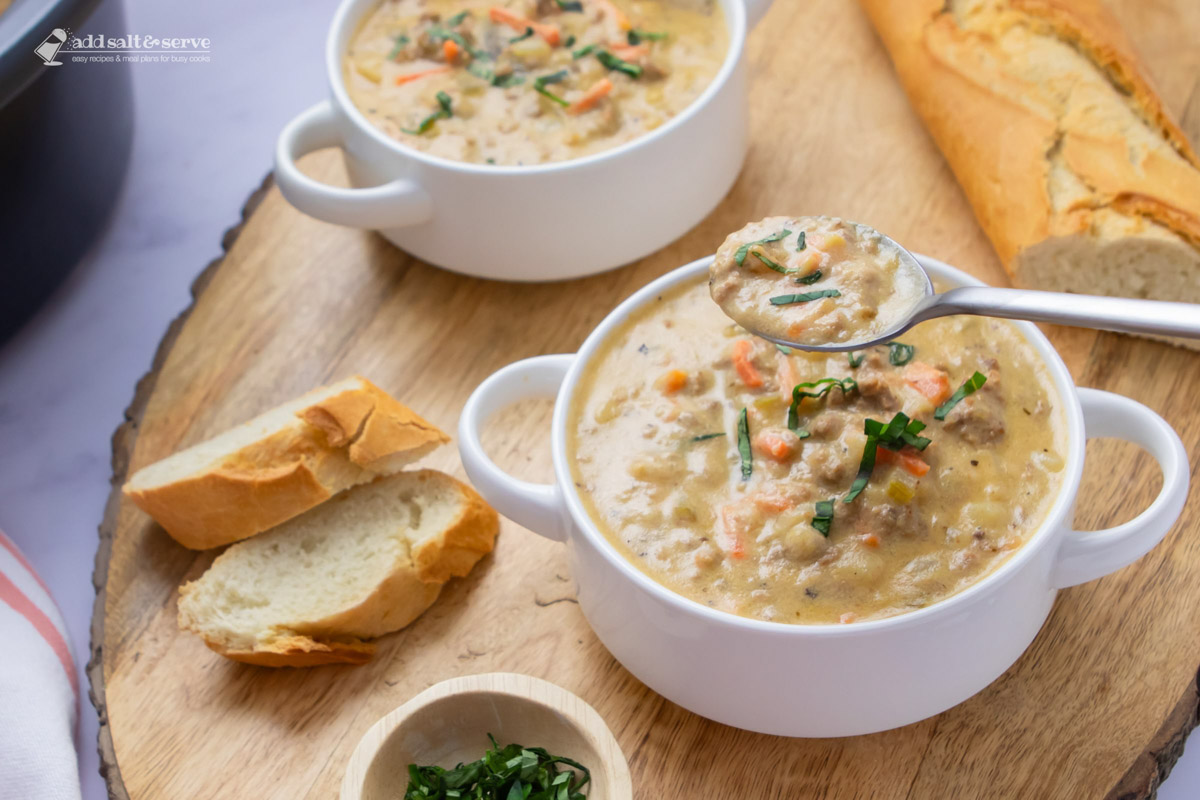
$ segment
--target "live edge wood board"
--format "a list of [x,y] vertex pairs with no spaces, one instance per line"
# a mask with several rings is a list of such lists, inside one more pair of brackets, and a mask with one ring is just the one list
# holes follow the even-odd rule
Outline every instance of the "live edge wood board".
[[[450,432],[470,391],[493,370],[518,358],[573,350],[610,309],[644,282],[714,250],[727,232],[767,214],[830,213],[870,223],[910,246],[1001,285],[1006,280],[945,164],[906,102],[881,46],[855,2],[779,0],[749,43],[753,142],[744,171],[730,194],[703,222],[671,246],[629,267],[593,278],[556,284],[515,285],[464,278],[419,263],[374,235],[315,222],[287,206],[269,180],[248,202],[243,222],[225,238],[225,255],[196,278],[193,306],[172,324],[114,439],[113,490],[101,528],[90,678],[100,720],[102,766],[113,798],[333,798],[357,738],[379,717],[438,680],[471,673],[510,670],[547,678],[582,696],[604,716],[628,757],[638,798],[1053,798],[1151,797],[1197,721],[1196,679],[1200,658],[1200,489],[1195,486],[1183,518],[1163,544],[1135,565],[1102,580],[1064,591],[1034,645],[1005,675],[973,699],[935,718],[879,735],[833,740],[791,740],[747,733],[702,720],[654,694],[619,666],[592,634],[575,603],[563,548],[505,521],[497,549],[468,579],[451,582],[436,605],[407,630],[382,639],[376,660],[366,666],[273,671],[229,663],[175,628],[177,586],[200,575],[214,556],[185,551],[118,494],[127,473],[315,386],[357,372],[368,376]],[[1049,330],[1078,383],[1123,393],[1156,409],[1181,433],[1193,464],[1200,464],[1200,355],[1112,334]],[[1115,8],[1194,142],[1200,133],[1200,8],[1194,0],[1122,1]],[[1150,459],[1131,446],[1094,441],[1075,524],[1092,529],[1129,519],[1152,499],[1162,480]],[[489,432],[489,449],[502,465],[530,479],[549,479],[548,402],[509,412]],[[309,157],[305,170],[330,182],[345,181],[339,155],[329,150]],[[429,459],[429,465],[462,474],[452,446]],[[797,663],[795,681],[821,681]],[[888,681],[887,663],[879,663],[877,680]]]

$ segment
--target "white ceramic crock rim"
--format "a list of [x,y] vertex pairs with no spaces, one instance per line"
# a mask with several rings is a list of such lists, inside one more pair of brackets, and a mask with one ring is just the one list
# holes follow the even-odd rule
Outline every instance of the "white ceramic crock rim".
[[[960,592],[925,607],[896,616],[846,625],[785,623],[753,619],[714,609],[677,593],[656,582],[619,553],[592,521],[576,490],[566,454],[567,419],[574,392],[585,364],[589,362],[602,342],[635,310],[666,290],[707,272],[712,256],[704,257],[669,272],[632,294],[600,322],[577,351],[557,395],[552,419],[551,446],[558,491],[574,525],[615,569],[652,596],[683,613],[699,616],[710,622],[767,635],[787,637],[826,636],[830,637],[859,636],[931,623],[961,611],[961,607],[998,588],[1035,559],[1043,548],[1050,545],[1054,531],[1070,526],[1066,517],[1073,507],[1081,479],[1084,457],[1085,433],[1082,410],[1075,384],[1057,351],[1035,325],[1026,321],[1014,323],[1038,352],[1060,396],[1067,424],[1066,462],[1060,491],[1042,524],[1022,547],[992,572]],[[979,280],[936,259],[915,255],[933,275],[964,285],[985,285]],[[580,535],[574,529],[567,536]]]
[[430,166],[461,173],[488,176],[539,175],[602,164],[605,160],[613,160],[669,134],[689,121],[725,86],[741,59],[747,31],[747,13],[745,0],[716,0],[726,11],[726,19],[731,20],[729,48],[720,70],[701,94],[681,112],[656,129],[616,147],[580,158],[532,165],[493,165],[451,160],[416,149],[388,136],[368,120],[350,100],[344,84],[341,59],[344,51],[339,45],[342,32],[352,25],[357,25],[369,6],[377,5],[381,0],[343,0],[336,10],[326,42],[325,55],[328,82],[336,105],[344,116],[375,143],[396,154]]

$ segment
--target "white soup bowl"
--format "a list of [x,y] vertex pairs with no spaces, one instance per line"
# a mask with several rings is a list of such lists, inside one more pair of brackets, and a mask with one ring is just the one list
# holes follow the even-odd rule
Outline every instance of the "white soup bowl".
[[[1046,366],[1062,405],[1067,427],[1065,462],[1061,488],[1043,523],[1010,558],[969,588],[929,606],[899,616],[844,625],[794,625],[749,619],[707,607],[661,586],[618,553],[588,514],[574,485],[566,443],[570,408],[582,375],[605,341],[635,311],[672,287],[698,279],[709,270],[709,257],[666,274],[629,297],[595,328],[577,354],[544,356],[517,362],[491,375],[469,398],[459,424],[459,445],[466,472],[485,498],[507,517],[544,536],[566,542],[581,609],[601,641],[630,672],[661,695],[706,718],[751,731],[794,737],[827,737],[865,734],[913,723],[958,704],[987,686],[1018,659],[1046,620],[1058,590],[1104,576],[1136,560],[1160,541],[1181,514],[1189,484],[1185,448],[1170,426],[1146,406],[1115,394],[1077,387],[1049,341],[1031,323],[1016,323]],[[1164,482],[1158,497],[1135,519],[1111,529],[1091,532],[1073,531],[1071,524],[1088,437],[1113,437],[1138,444],[1159,462]],[[557,393],[551,432],[555,485],[534,484],[510,477],[492,462],[480,445],[480,428],[491,413],[524,397]],[[940,262],[917,257],[932,277],[954,285],[981,285],[977,280]]]
[[[765,12],[771,0],[719,0],[731,41],[720,70],[705,91],[687,108],[659,128],[612,149],[578,159],[527,166],[495,166],[449,160],[406,146],[375,127],[350,100],[344,83],[343,62],[350,41],[364,16],[376,6],[379,0],[344,0],[335,15],[324,52],[331,97],[304,111],[284,128],[276,145],[275,178],[284,197],[300,211],[329,223],[376,230],[397,246],[427,262],[467,275],[515,281],[557,280],[592,274],[632,262],[670,243],[704,218],[729,190],[741,169],[747,146],[747,91],[743,47],[748,30]],[[295,163],[303,154],[326,147],[341,147],[353,189],[330,186],[303,174]]]

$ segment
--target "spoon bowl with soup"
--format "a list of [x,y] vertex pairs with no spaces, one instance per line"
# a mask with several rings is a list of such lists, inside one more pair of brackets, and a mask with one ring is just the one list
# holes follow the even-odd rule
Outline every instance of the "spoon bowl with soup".
[[749,331],[780,346],[812,351],[852,351],[886,343],[923,321],[943,316],[963,314],[1027,320],[1132,333],[1200,338],[1200,308],[1193,304],[985,287],[959,287],[939,294],[915,257],[895,241],[867,225],[826,216],[774,217],[753,222],[729,236],[718,250],[710,268],[710,294],[727,316]]

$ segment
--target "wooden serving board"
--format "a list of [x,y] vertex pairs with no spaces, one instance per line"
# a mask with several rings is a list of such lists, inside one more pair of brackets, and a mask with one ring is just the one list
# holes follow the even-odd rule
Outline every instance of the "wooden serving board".
[[[651,278],[715,250],[727,232],[767,214],[830,213],[871,223],[909,245],[999,284],[1006,280],[948,169],[909,107],[869,23],[850,0],[779,1],[749,44],[753,145],[741,179],[713,214],[676,243],[632,266],[602,276],[552,285],[515,285],[464,278],[421,264],[371,234],[318,223],[289,207],[268,180],[249,201],[243,222],[225,238],[226,254],[196,279],[193,306],[172,324],[114,439],[114,487],[101,528],[90,673],[105,775],[113,798],[332,798],[361,733],[381,716],[438,680],[476,672],[515,671],[547,678],[582,696],[604,716],[629,758],[637,798],[952,798],[1149,797],[1175,760],[1197,719],[1197,674],[1200,658],[1200,485],[1173,533],[1138,564],[1102,580],[1063,592],[1045,628],[1023,658],[984,692],[936,718],[883,734],[838,740],[793,740],[752,734],[708,722],[655,695],[619,666],[591,632],[574,601],[563,548],[505,521],[497,549],[467,579],[451,582],[436,605],[407,630],[382,639],[377,658],[367,666],[274,671],[226,662],[175,627],[177,586],[200,575],[214,556],[185,551],[120,496],[119,487],[129,472],[329,380],[362,372],[450,432],[470,391],[492,371],[518,358],[573,350],[612,307]],[[1182,434],[1194,465],[1200,462],[1200,354],[1109,334],[1052,329],[1051,335],[1080,385],[1110,389],[1142,401],[1161,413]],[[1117,10],[1194,141],[1200,136],[1200,6],[1194,0],[1120,1]],[[1091,529],[1129,519],[1150,501],[1162,481],[1149,458],[1132,446],[1093,442],[1076,525]],[[489,448],[502,465],[530,479],[549,479],[548,401],[507,412],[489,431]],[[339,155],[323,151],[305,161],[305,170],[330,182],[345,181]],[[452,446],[429,458],[429,465],[462,474]],[[797,663],[796,681],[821,681]]]

